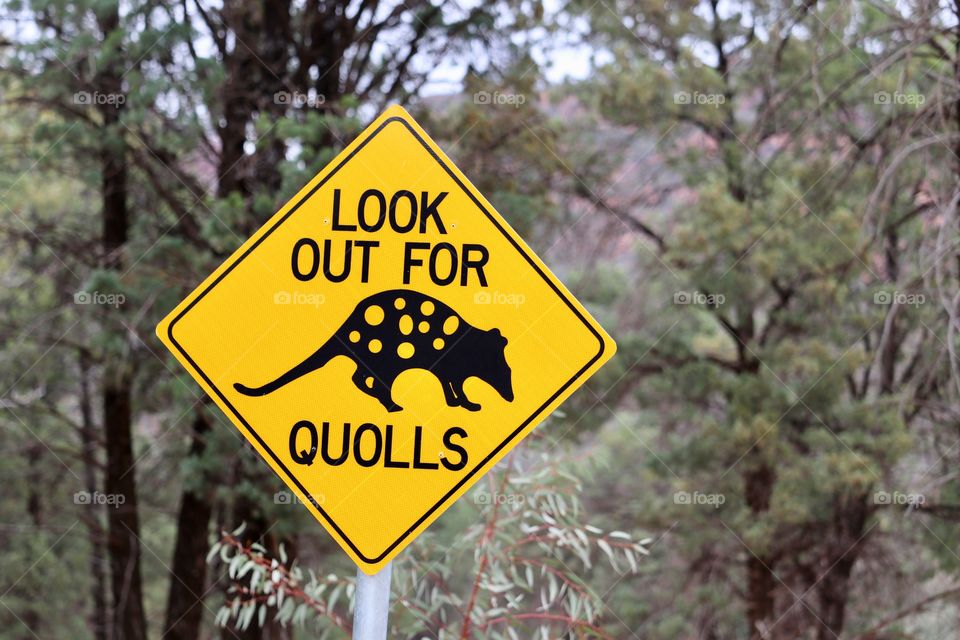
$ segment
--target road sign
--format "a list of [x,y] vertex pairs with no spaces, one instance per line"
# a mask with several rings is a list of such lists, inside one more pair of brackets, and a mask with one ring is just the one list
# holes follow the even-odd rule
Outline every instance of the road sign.
[[404,109],[396,106],[389,108],[158,325],[158,336],[296,495],[363,570],[372,575],[418,535],[604,363],[615,352],[614,342]]

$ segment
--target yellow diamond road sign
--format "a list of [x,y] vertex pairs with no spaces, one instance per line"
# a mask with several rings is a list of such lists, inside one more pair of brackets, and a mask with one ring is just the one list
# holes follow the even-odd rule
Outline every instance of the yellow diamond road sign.
[[402,107],[389,108],[159,324],[157,335],[296,495],[363,570],[372,574],[394,557],[615,353],[615,343]]

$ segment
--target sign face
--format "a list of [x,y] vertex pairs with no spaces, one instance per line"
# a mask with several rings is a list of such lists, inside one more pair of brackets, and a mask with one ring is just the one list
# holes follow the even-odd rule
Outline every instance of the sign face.
[[389,108],[158,325],[158,336],[297,496],[363,570],[372,574],[394,557],[615,353],[614,342],[402,107]]

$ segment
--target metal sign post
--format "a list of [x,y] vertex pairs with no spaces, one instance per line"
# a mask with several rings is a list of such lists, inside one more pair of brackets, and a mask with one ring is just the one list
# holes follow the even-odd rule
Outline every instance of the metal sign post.
[[366,574],[358,567],[357,576],[353,632],[352,640],[386,640],[388,627],[388,617],[391,588],[392,562],[387,562],[379,572],[371,576]]

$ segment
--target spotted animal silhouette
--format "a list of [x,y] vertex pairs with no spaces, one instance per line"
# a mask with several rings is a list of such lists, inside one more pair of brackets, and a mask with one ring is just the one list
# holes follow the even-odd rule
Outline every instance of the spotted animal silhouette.
[[408,290],[389,290],[372,295],[360,302],[336,332],[310,356],[271,382],[253,388],[237,383],[234,388],[246,396],[264,396],[322,367],[336,356],[348,356],[358,365],[352,379],[358,389],[375,398],[390,412],[403,409],[392,400],[391,387],[398,375],[410,369],[429,370],[441,383],[447,405],[477,412],[481,407],[467,398],[462,387],[467,378],[476,377],[488,383],[508,402],[513,400],[511,370],[506,361],[504,352],[507,342],[498,329],[482,330],[471,325],[447,305],[425,294]]

